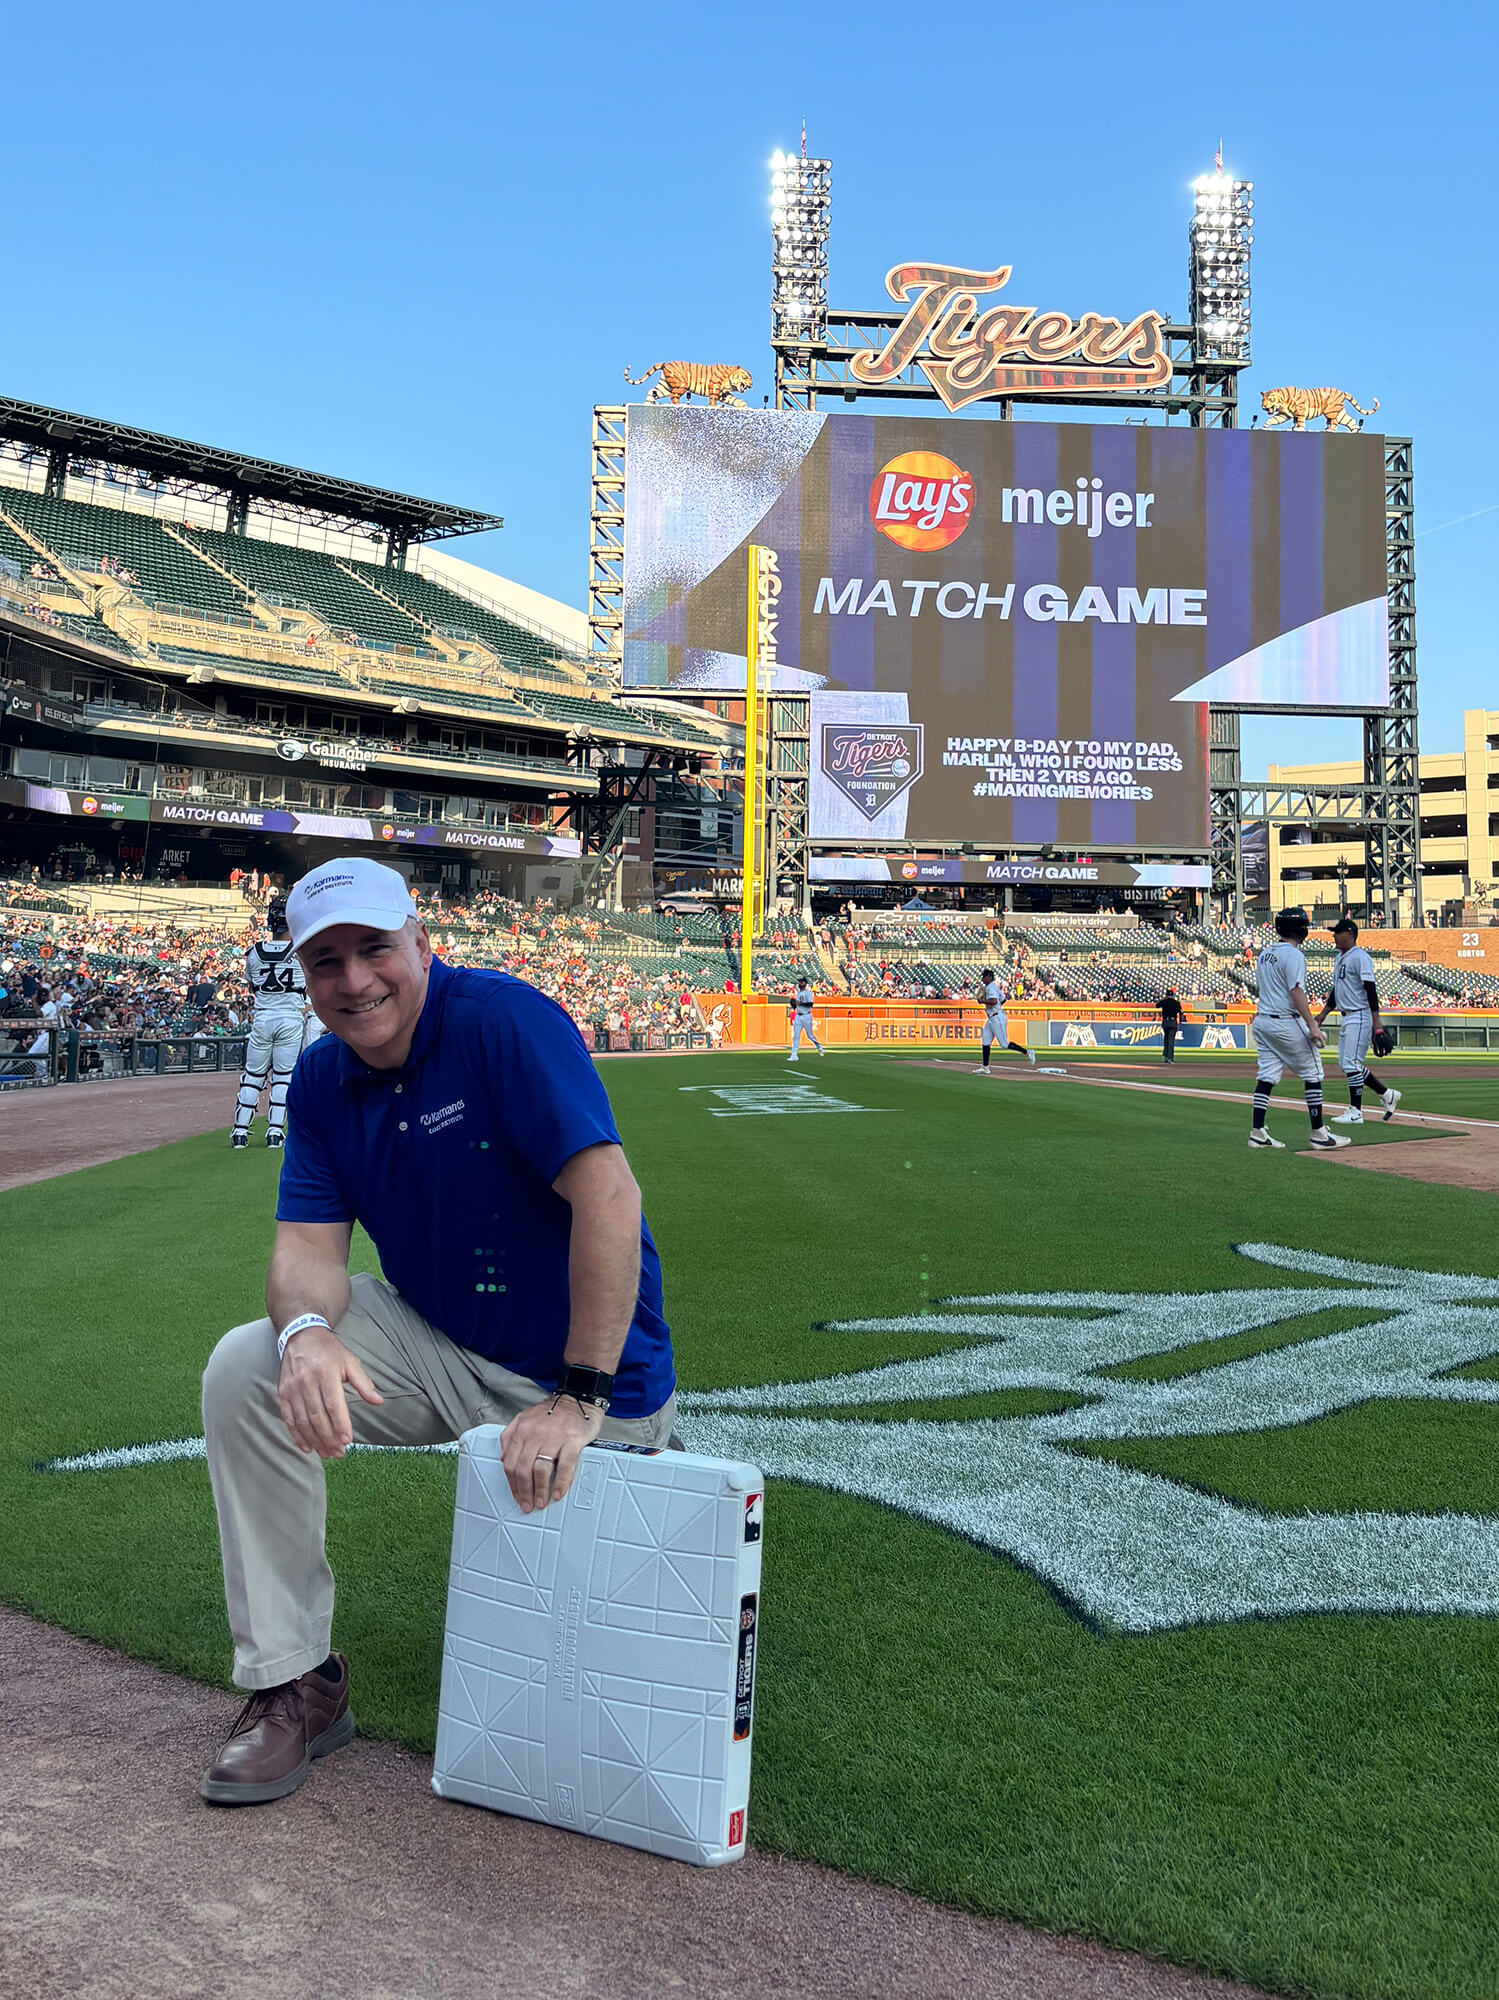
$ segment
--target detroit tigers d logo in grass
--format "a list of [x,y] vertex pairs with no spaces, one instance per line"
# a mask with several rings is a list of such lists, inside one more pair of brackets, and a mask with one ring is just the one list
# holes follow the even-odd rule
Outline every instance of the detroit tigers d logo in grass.
[[[1266,1245],[1238,1245],[1244,1257],[1328,1281],[1328,1285],[1199,1293],[999,1293],[946,1300],[943,1310],[916,1317],[832,1322],[829,1332],[961,1337],[966,1344],[947,1354],[803,1381],[684,1398],[692,1448],[755,1460],[768,1473],[878,1501],[950,1529],[1029,1568],[1081,1615],[1109,1630],[1140,1633],[1254,1617],[1323,1612],[1499,1613],[1499,1519],[1455,1514],[1360,1513],[1272,1514],[1068,1448],[1105,1440],[1206,1436],[1298,1425],[1375,1398],[1499,1402],[1499,1382],[1457,1378],[1452,1371],[1499,1353],[1499,1280],[1371,1265]],[[1367,1313],[1369,1321],[1159,1381],[1121,1378],[1109,1371],[1146,1356],[1163,1355],[1330,1311]],[[1057,1414],[971,1421],[857,1421],[854,1411],[1007,1390],[1044,1390],[1085,1399]],[[837,1417],[789,1412],[847,1410]]]
[[[1284,1429],[1379,1399],[1499,1404],[1499,1381],[1463,1378],[1454,1371],[1499,1355],[1499,1279],[1387,1267],[1261,1244],[1241,1245],[1243,1257],[1324,1283],[1198,1293],[994,1293],[953,1298],[924,1315],[830,1322],[828,1333],[961,1339],[951,1352],[795,1382],[683,1395],[684,1437],[690,1448],[756,1462],[769,1474],[890,1505],[1012,1559],[1043,1580],[1076,1613],[1106,1630],[1133,1634],[1252,1618],[1335,1612],[1499,1615],[1499,1518],[1455,1513],[1355,1512],[1273,1513],[1072,1448],[1110,1441],[1203,1437]],[[1075,1408],[1014,1418],[861,1421],[857,1413],[1021,1389],[1079,1398]],[[1201,1364],[1167,1380],[1128,1379],[1110,1371],[1147,1356],[1165,1356],[1311,1318],[1310,1334],[1254,1355]],[[203,1456],[200,1438],[133,1446],[48,1462],[45,1472],[100,1471]],[[1316,1332],[1317,1315],[1359,1313],[1366,1323]]]

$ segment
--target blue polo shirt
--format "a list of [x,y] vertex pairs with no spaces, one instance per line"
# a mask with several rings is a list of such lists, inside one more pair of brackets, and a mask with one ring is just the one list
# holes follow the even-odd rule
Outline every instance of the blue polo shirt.
[[[567,1012],[531,986],[508,975],[452,968],[433,958],[427,994],[404,1067],[373,1070],[332,1034],[319,1038],[297,1063],[288,1098],[289,1128],[280,1177],[277,1218],[297,1223],[361,1222],[376,1245],[385,1278],[424,1318],[460,1346],[551,1388],[558,1378],[569,1327],[569,1246],[572,1211],[550,1185],[575,1153],[602,1142],[619,1143],[607,1096],[579,1032]],[[642,1219],[640,1284],[634,1316],[616,1373],[611,1414],[630,1417],[656,1412],[674,1390],[673,1353],[663,1311],[659,1255]]]

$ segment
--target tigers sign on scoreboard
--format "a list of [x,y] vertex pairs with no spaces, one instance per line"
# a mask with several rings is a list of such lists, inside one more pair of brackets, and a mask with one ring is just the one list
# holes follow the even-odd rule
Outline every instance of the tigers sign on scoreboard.
[[775,685],[812,691],[812,837],[817,840],[972,842],[1182,849],[1208,846],[1207,706],[1372,708],[1388,701],[1383,440],[1378,437],[633,406],[630,415],[626,532],[624,672],[628,687],[743,693],[748,544],[774,549],[781,579]]

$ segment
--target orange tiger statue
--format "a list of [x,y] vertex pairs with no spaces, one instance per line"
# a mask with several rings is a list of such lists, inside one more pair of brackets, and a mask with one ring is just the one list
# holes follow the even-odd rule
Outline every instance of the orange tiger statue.
[[651,390],[646,400],[652,404],[668,397],[673,406],[694,395],[705,398],[710,407],[746,408],[738,393],[751,388],[753,379],[749,371],[739,366],[695,363],[674,360],[656,364],[637,380],[630,377],[626,367],[623,378],[631,386],[640,386],[658,373],[661,379]]
[[1261,401],[1266,417],[1266,428],[1277,422],[1291,421],[1297,431],[1304,430],[1309,419],[1321,416],[1328,432],[1341,427],[1353,431],[1361,429],[1347,414],[1344,404],[1350,404],[1363,418],[1374,414],[1380,407],[1378,398],[1367,411],[1345,392],[1333,387],[1306,389],[1279,386],[1262,392]]

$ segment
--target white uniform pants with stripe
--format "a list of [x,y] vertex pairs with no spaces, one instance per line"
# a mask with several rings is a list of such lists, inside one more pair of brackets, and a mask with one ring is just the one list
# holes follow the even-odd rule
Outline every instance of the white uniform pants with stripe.
[[[330,1649],[335,1584],[324,1549],[326,1493],[322,1461],[294,1444],[277,1406],[279,1364],[273,1323],[264,1318],[239,1326],[219,1340],[204,1373],[202,1401],[208,1464],[217,1509],[227,1605],[234,1644],[233,1682],[246,1690],[280,1685],[322,1663]],[[346,1388],[354,1439],[363,1443],[411,1446],[451,1441],[476,1424],[502,1423],[546,1397],[538,1383],[460,1347],[434,1328],[392,1288],[367,1273],[351,1278],[351,1304],[335,1332],[363,1363],[384,1403],[372,1407]],[[602,1438],[656,1449],[674,1443],[675,1397],[642,1419],[605,1417]]]
[[814,1047],[821,1047],[813,1029],[811,1016],[798,1013],[793,1016],[792,1039],[792,1055],[797,1055],[801,1038],[805,1034]]
[[1006,1014],[1002,1011],[996,1010],[987,1014],[981,1033],[981,1045],[986,1048],[997,1042],[1002,1045],[1008,1045],[1009,1037]]
[[235,1131],[248,1131],[255,1115],[262,1090],[269,1084],[268,1131],[284,1130],[289,1081],[303,1045],[304,1021],[301,1007],[270,1012],[258,1009],[253,1017],[234,1120]]
[[1367,1066],[1364,1059],[1369,1049],[1372,1032],[1372,1015],[1366,1007],[1343,1015],[1340,1024],[1338,1043],[1338,1064],[1344,1075],[1351,1083],[1361,1084],[1367,1075]]
[[1257,1075],[1260,1080],[1272,1084],[1279,1082],[1288,1071],[1305,1082],[1322,1082],[1323,1069],[1320,1057],[1299,1017],[1272,1017],[1256,1014],[1251,1023],[1251,1030],[1257,1053]]

